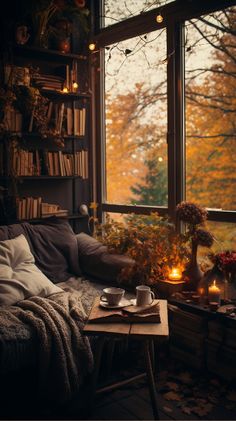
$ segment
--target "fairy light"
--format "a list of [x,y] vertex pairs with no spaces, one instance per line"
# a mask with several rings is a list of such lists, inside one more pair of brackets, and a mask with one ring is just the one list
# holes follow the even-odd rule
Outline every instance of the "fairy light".
[[156,17],[156,22],[158,23],[162,23],[163,21],[163,17],[160,12]]
[[92,42],[91,42],[88,47],[90,51],[94,51],[96,47],[96,44]]

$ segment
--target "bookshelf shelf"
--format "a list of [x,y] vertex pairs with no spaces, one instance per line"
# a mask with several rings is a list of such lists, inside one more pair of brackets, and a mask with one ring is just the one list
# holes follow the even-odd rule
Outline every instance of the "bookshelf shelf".
[[[45,212],[52,212],[42,209],[48,206],[53,212],[57,209],[67,211],[56,217],[68,219],[75,232],[81,231],[79,220],[83,226],[87,218],[77,213],[81,204],[89,205],[90,199],[89,174],[90,170],[89,162],[90,132],[88,120],[91,114],[91,98],[89,78],[90,70],[90,64],[87,56],[75,54],[65,54],[58,51],[34,47],[29,45],[11,45],[9,57],[4,57],[3,70],[1,83],[5,84],[10,72],[15,72],[15,78],[13,84],[25,86],[25,90],[31,87],[37,88],[40,92],[38,103],[42,106],[42,114],[24,113],[16,108],[9,114],[7,135],[0,143],[0,188],[13,199],[12,204],[13,209],[10,221],[8,199],[4,202],[2,215],[10,222],[27,221],[34,223],[48,219],[39,215]],[[46,116],[46,129],[42,131],[38,124],[38,115]],[[68,92],[63,92],[63,87],[67,87]],[[79,88],[74,92],[76,82]]]
[[66,93],[59,91],[47,89],[43,89],[43,88],[40,90],[42,94],[55,100],[60,100],[67,101],[83,99],[87,99],[91,97],[91,94],[89,93],[80,93],[82,92],[74,93],[70,92]]
[[39,223],[47,220],[51,218],[56,218],[72,220],[78,220],[76,219],[83,220],[88,218],[88,216],[87,215],[73,214],[72,214],[65,216],[57,216],[56,214],[52,216],[38,218],[24,219],[17,220],[17,222],[26,222]]
[[15,56],[25,57],[30,59],[35,58],[38,60],[47,60],[59,62],[59,63],[64,62],[69,62],[73,60],[75,60],[83,62],[88,60],[88,57],[84,55],[80,55],[69,53],[65,54],[55,50],[49,49],[40,48],[31,46],[22,45],[14,45],[12,48]]
[[69,176],[56,176],[42,175],[40,176],[19,176],[19,179],[22,180],[65,180],[76,179],[80,179],[81,177],[77,175]]

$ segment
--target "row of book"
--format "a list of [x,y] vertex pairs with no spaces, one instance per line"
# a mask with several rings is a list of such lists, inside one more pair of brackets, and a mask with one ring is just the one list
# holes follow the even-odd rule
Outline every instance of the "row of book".
[[[65,134],[69,136],[84,136],[86,127],[86,108],[73,108],[64,103],[55,103],[51,101],[48,103],[47,116],[48,126],[53,127],[56,133],[61,134]],[[32,131],[33,127],[29,126],[29,131]]]
[[37,150],[31,151],[12,147],[11,158],[11,166],[13,173],[17,176],[38,176],[42,175],[57,176],[72,176],[74,175],[79,176],[84,179],[88,178],[88,150],[82,150],[74,154],[66,153],[59,151],[52,152],[43,150]]
[[48,174],[51,176],[70,176],[77,175],[84,179],[88,179],[88,151],[84,150],[79,151],[74,154],[67,154],[60,151],[54,152],[47,152],[48,166]]
[[59,205],[55,204],[51,204],[42,202],[42,197],[24,197],[17,199],[17,218],[20,220],[25,219],[29,219],[44,218],[52,216],[68,216],[69,211],[65,209],[61,209]]
[[4,125],[5,129],[9,131],[18,132],[22,131],[22,127],[23,117],[21,113],[12,107],[9,107],[6,111],[4,117]]
[[[72,108],[67,106],[63,103],[58,104],[51,101],[48,103],[48,107],[46,111],[46,115],[48,126],[53,128],[55,133],[60,134],[71,136],[85,136],[86,124],[86,108]],[[21,132],[23,125],[23,118],[22,114],[12,107],[5,112],[4,121],[4,125],[7,130],[14,132]],[[31,132],[34,130],[34,126],[35,120],[32,112],[28,127],[28,131]]]

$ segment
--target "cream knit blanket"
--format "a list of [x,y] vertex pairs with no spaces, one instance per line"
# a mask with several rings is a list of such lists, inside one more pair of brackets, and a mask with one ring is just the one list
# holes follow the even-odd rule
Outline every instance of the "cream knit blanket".
[[[1,324],[5,319],[6,326],[10,324],[13,318],[20,325],[21,322],[30,325],[37,337],[38,350],[39,386],[39,398],[44,401],[62,403],[67,401],[77,392],[84,378],[93,368],[93,357],[88,339],[81,332],[87,318],[88,308],[91,304],[93,297],[87,296],[90,305],[85,301],[85,307],[82,303],[81,296],[81,292],[68,288],[65,291],[54,294],[47,298],[43,298],[36,296],[20,302],[8,310],[1,311]],[[89,295],[97,295],[97,291],[91,291]]]

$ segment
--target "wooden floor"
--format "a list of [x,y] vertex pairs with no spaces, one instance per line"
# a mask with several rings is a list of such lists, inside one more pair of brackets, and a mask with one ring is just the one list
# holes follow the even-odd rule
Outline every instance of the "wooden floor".
[[[162,355],[160,359],[160,365],[156,379],[156,383],[158,395],[159,411],[160,419],[165,420],[236,420],[236,382],[231,384],[218,378],[214,375],[203,372],[196,371],[179,362],[175,361],[168,356]],[[82,414],[72,409],[71,418],[78,419],[101,420],[153,420],[152,410],[145,377],[137,382],[124,386],[117,390],[111,392],[107,392],[96,397],[93,409],[89,416],[82,416]],[[125,377],[131,374],[137,374],[137,368],[142,369],[143,362],[140,355],[138,365],[135,361],[135,355],[131,354],[131,358],[127,359],[119,364],[117,362],[117,369],[114,377],[117,380],[120,374]],[[104,363],[104,371],[106,368],[106,363]],[[71,415],[67,414],[67,420]]]
[[[149,397],[149,393],[144,380],[135,385],[128,386],[97,398],[94,409],[91,415],[88,419],[93,420],[153,420],[153,416]],[[168,400],[163,396],[170,392],[158,393],[159,411],[160,420],[236,420],[236,402],[228,401],[222,395],[222,400],[216,401],[209,413],[207,407],[208,405],[206,392],[202,391],[202,405],[196,404],[196,400],[192,398],[192,402],[188,401],[188,405],[184,403],[185,397],[180,400]],[[172,396],[173,399],[179,399],[179,397]],[[207,410],[204,415],[204,408]],[[236,394],[236,388],[234,393]],[[170,393],[175,393],[171,391]]]
[[[225,381],[212,374],[195,370],[182,363],[176,361],[168,355],[168,351],[164,349],[159,359],[159,364],[156,376],[156,384],[158,396],[160,420],[236,420],[236,380],[233,384]],[[81,409],[77,398],[66,407],[54,412],[38,412],[36,408],[26,417],[7,417],[0,419],[64,420],[154,420],[145,377],[136,382],[115,390],[97,395],[93,407],[90,401],[86,407],[90,408],[90,412]],[[143,359],[136,348],[122,351],[124,355],[120,359],[121,349],[118,353],[119,357],[115,356],[113,365],[117,368],[112,373],[113,380],[120,380],[142,371],[144,364]],[[107,355],[103,362],[101,377],[102,382],[107,376]],[[90,396],[86,391],[85,396]]]

